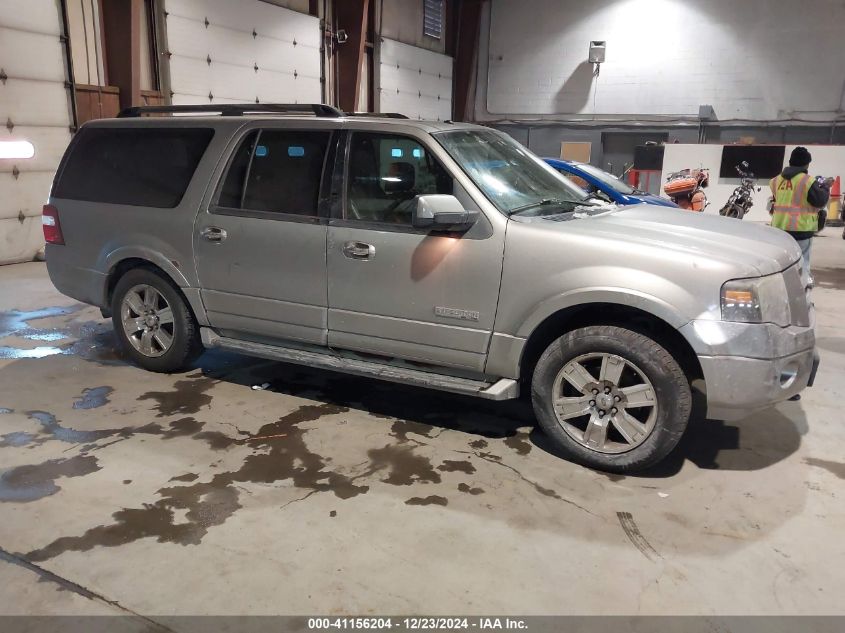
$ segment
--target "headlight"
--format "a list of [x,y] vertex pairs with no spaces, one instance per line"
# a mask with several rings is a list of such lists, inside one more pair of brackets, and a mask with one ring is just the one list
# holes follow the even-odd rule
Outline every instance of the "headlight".
[[782,274],[774,274],[766,277],[728,281],[723,286],[721,292],[721,310],[722,320],[735,322],[758,323],[770,322],[782,326],[790,325],[790,313],[787,290]]

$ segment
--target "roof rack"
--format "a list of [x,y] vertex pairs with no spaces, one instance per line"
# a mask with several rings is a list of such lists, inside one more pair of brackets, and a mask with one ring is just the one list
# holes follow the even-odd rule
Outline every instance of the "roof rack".
[[345,116],[343,112],[332,106],[324,104],[274,104],[218,104],[139,106],[125,108],[118,114],[118,118],[131,118],[154,114],[188,114],[215,113],[225,116],[243,116],[249,114],[279,113],[286,114],[313,114],[318,117],[337,118]]
[[351,117],[367,117],[380,118],[403,119],[409,119],[406,115],[399,113],[393,112],[383,113],[361,112],[346,112],[344,116]]

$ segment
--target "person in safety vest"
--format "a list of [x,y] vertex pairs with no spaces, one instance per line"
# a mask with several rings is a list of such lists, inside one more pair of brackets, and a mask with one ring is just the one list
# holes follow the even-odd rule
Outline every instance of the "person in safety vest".
[[819,229],[819,210],[825,208],[829,200],[830,192],[823,182],[818,181],[807,173],[812,159],[810,152],[804,147],[796,147],[791,154],[788,166],[784,168],[780,175],[769,181],[773,199],[771,226],[786,231],[796,240],[801,248],[805,265],[809,273],[811,243],[814,235]]

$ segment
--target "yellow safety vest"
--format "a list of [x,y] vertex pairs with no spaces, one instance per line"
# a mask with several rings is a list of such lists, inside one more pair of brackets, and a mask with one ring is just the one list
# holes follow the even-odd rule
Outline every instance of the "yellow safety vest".
[[774,200],[771,226],[785,231],[798,232],[814,232],[818,230],[818,209],[809,204],[808,198],[809,190],[814,180],[808,173],[798,173],[792,179],[787,179],[780,175],[770,180],[770,186]]

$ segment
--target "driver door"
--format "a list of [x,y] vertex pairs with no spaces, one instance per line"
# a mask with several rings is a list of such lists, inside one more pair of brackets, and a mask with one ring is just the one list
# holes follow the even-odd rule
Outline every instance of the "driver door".
[[433,233],[411,226],[416,195],[428,194],[454,194],[467,209],[478,210],[477,206],[442,164],[434,151],[412,136],[352,130],[347,148],[342,200],[329,224],[327,245],[329,346],[482,373],[494,324],[502,266],[504,235],[497,235],[483,214],[471,229],[462,235]]

